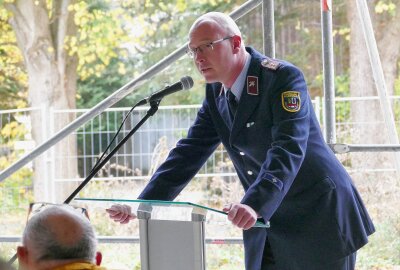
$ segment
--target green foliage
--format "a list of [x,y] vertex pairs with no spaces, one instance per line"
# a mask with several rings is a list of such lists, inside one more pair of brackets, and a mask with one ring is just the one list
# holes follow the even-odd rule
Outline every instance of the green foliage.
[[[349,85],[350,81],[349,82],[349,77],[346,73],[342,75],[338,76],[335,77],[335,82],[336,96],[339,97],[348,97],[350,93]],[[350,102],[336,102],[336,122],[340,123],[344,123],[349,121],[351,115],[350,109],[351,111]]]
[[22,140],[26,132],[25,126],[20,124],[19,123],[15,121],[11,121],[11,122],[4,125],[0,132],[1,138],[0,136],[0,141],[2,145],[6,145],[10,147],[12,147],[16,139],[17,140]]
[[387,267],[399,266],[400,264],[400,225],[400,217],[397,213],[392,216],[386,218],[375,223],[376,227],[376,232],[370,237],[370,241],[357,255],[358,264],[361,265],[360,270],[367,269],[393,269]]
[[[15,222],[19,223],[18,216],[25,214],[27,205],[33,199],[32,184],[32,170],[26,167],[19,170],[0,183],[0,214],[2,215],[8,212],[12,212],[13,216],[10,220],[4,219],[0,222],[3,234],[9,233],[14,234],[19,232],[14,230],[19,226],[9,226]],[[0,172],[7,168],[18,159],[21,154],[19,151],[14,148],[15,142],[19,140],[23,140],[27,131],[26,131],[25,126],[15,121],[10,121],[1,128],[0,133],[0,145],[1,143],[0,151],[8,154],[6,155],[0,155]]]
[[[111,8],[109,1],[91,0],[93,1],[79,1],[75,4],[69,6],[68,10],[74,14],[74,21],[78,29],[78,36],[69,36],[65,42],[66,48],[70,56],[77,54],[79,60],[78,71],[81,79],[85,79],[92,75],[100,77],[103,70],[110,64],[111,60],[120,54],[124,54],[125,50],[121,47],[128,39],[127,33],[122,24],[120,17],[125,12],[121,9]],[[118,72],[124,73],[124,67],[122,64]]]
[[[22,168],[0,183],[1,205],[1,210],[16,208],[21,205],[26,206],[28,201],[32,199],[32,171],[27,168]],[[15,141],[23,139],[26,133],[25,127],[17,122],[15,121],[11,121],[0,130],[0,142],[2,146],[0,150],[4,152],[7,148],[8,155],[0,156],[0,172],[9,166],[16,161],[20,153],[16,150],[14,150],[14,145]]]
[[27,78],[24,67],[22,56],[18,47],[17,47],[15,34],[8,23],[11,14],[5,9],[1,3],[0,4],[0,64],[0,109],[22,108],[26,106],[27,86]]
[[[348,97],[350,93],[349,84],[350,83],[348,74],[346,72],[345,74],[336,76],[334,81],[335,91],[335,96],[338,97]],[[350,103],[348,102],[336,102],[335,107],[336,105],[336,120],[338,123],[342,123],[348,121],[350,117]],[[310,87],[310,88],[317,87],[323,88],[323,78],[322,74],[319,74],[315,79]]]
[[[124,65],[128,70],[132,70],[134,65],[130,59],[123,59],[113,58],[110,63],[107,67],[102,73],[100,78],[93,74],[84,80],[78,80],[78,85],[77,108],[90,108],[94,106],[98,103],[106,98],[118,89],[127,83],[130,78],[127,76],[118,72],[118,68],[121,62],[125,64]],[[133,105],[133,102],[138,101],[139,97],[134,94],[120,101],[117,105],[119,107],[129,107]]]
[[[29,203],[33,201],[32,176],[32,170],[29,168],[22,168],[0,183],[0,213],[3,218],[0,221],[1,233],[4,235],[17,235],[21,233],[24,225],[23,221],[26,219],[27,211]],[[6,157],[0,157],[0,171],[10,166],[12,162],[16,162],[16,156],[13,154]],[[8,218],[4,218],[5,216],[9,216]]]
[[[79,81],[77,103],[79,108],[92,107],[118,89],[175,50],[186,42],[190,25],[200,15],[209,11],[216,10],[228,13],[246,1],[222,0],[172,0],[168,1],[132,0],[117,1],[103,0],[80,0],[68,9],[74,14],[79,33],[75,36],[69,36],[65,42],[65,46],[70,56],[77,55],[79,59],[78,74]],[[296,64],[303,70],[310,81],[309,86],[313,95],[322,95],[322,74],[320,9],[318,3],[285,0],[277,2],[276,25],[277,57],[286,59]],[[27,77],[24,69],[22,57],[9,24],[9,15],[2,4],[13,0],[0,0],[0,108],[12,108],[26,106]],[[195,87],[189,92],[182,91],[163,100],[162,105],[173,104],[189,104],[202,102],[204,92],[204,81],[196,71],[191,59],[183,57],[179,61],[165,70],[120,102],[115,106],[131,106],[140,99],[187,75],[194,77]],[[398,219],[391,218],[378,224],[378,233],[373,236],[371,242],[361,253],[359,263],[368,269],[393,265],[399,265]],[[348,53],[349,29],[347,25],[344,1],[335,2],[333,28],[336,68],[335,87],[337,96],[344,97],[349,96]],[[31,169],[25,167],[0,184],[2,210],[26,202],[32,199]],[[262,50],[262,28],[260,24],[261,14],[259,9],[249,13],[238,21],[247,45],[252,45],[258,49]],[[217,259],[211,260],[210,269],[244,269],[236,266],[243,262],[240,247],[238,251],[223,250],[215,252]],[[234,196],[239,193],[234,189],[225,189],[230,182],[223,178],[205,180],[202,187],[211,200],[221,200],[221,194]],[[11,149],[14,141],[22,138],[25,132],[15,123],[11,123],[2,129],[1,145]],[[375,12],[381,17],[393,17],[398,1],[382,0],[377,2]],[[337,104],[337,122],[344,122],[350,118],[350,104],[342,102]],[[16,160],[18,153],[14,152],[6,157],[0,157],[0,171]],[[111,234],[115,231],[107,227],[98,227],[100,233]],[[395,94],[400,96],[400,78],[395,83]],[[105,130],[96,119],[93,124],[94,130]],[[224,158],[219,165],[222,169],[231,166]],[[108,186],[96,190],[95,194],[106,194]],[[139,263],[136,259],[133,269],[139,269]],[[79,144],[84,138],[78,135]],[[111,255],[106,254],[105,258],[115,258]],[[284,44],[288,40],[292,40],[291,44]],[[395,115],[399,115],[398,108]]]
[[375,12],[378,14],[388,13],[389,14],[392,16],[394,16],[396,11],[396,4],[394,1],[390,0],[380,0],[379,2],[378,0],[375,6]]
[[[396,102],[394,102],[393,107],[394,111],[395,121],[399,121],[400,117],[400,102],[396,100]],[[395,96],[399,96],[400,94],[400,77],[399,75],[395,81],[394,86],[394,94]],[[397,132],[399,135],[400,131],[400,125],[397,125]],[[400,67],[400,62],[399,65]]]
[[[3,261],[7,262],[16,252],[16,247],[17,247],[16,243],[9,243],[3,242],[1,243],[0,244],[0,259],[3,263]],[[16,267],[18,264],[18,261],[12,265],[16,268],[13,269],[20,269]],[[11,268],[10,270],[12,270]]]
[[350,95],[350,79],[348,74],[346,72],[345,74],[336,76],[335,79],[336,96],[341,97],[349,97]]
[[[32,172],[29,168],[24,168],[19,170],[13,174],[5,180],[0,183],[0,194],[2,194],[1,201],[1,212],[13,210],[14,212],[16,208],[26,208],[29,202],[33,201],[32,184]],[[13,163],[10,161],[16,161],[16,156],[17,155],[13,154],[7,158],[3,156],[0,159],[0,170],[3,170],[11,165]]]
[[12,3],[16,1],[14,0],[0,0],[0,5],[3,5],[5,3]]
[[[400,74],[395,81],[394,88],[394,95],[400,95]],[[398,65],[398,69],[400,69],[400,62]]]
[[206,249],[207,269],[217,270],[240,270],[244,269],[244,250],[242,245],[208,245]]
[[[245,1],[189,1],[175,0],[173,1],[125,1],[121,3],[121,7],[129,12],[129,16],[125,16],[125,26],[131,28],[131,36],[130,41],[126,45],[135,64],[134,70],[128,70],[127,74],[132,74],[136,76],[140,74],[182,45],[186,42],[189,28],[192,23],[199,15],[211,10],[229,11],[233,10],[235,5],[243,3]],[[197,87],[189,93],[180,92],[171,97],[167,98],[163,101],[164,105],[195,103],[201,102],[203,95],[203,81],[195,69],[191,59],[185,57],[173,65],[169,67],[138,91],[138,96],[142,97],[161,89],[167,84],[173,83],[186,75],[194,76],[195,86],[199,82]]]

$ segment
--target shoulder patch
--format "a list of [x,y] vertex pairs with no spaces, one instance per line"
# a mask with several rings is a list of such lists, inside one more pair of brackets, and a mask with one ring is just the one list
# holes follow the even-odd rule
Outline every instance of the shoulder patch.
[[264,59],[261,63],[262,66],[272,70],[277,70],[280,65],[280,63],[278,61],[270,59]]
[[286,91],[281,94],[282,104],[283,109],[289,112],[295,112],[299,111],[301,107],[300,92],[296,91]]

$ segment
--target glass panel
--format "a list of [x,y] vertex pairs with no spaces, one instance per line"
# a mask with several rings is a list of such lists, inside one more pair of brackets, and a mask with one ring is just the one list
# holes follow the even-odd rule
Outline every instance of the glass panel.
[[[95,204],[95,206],[102,207],[105,209],[110,207],[114,204],[126,204],[130,206],[133,213],[137,215],[138,211],[143,212],[151,213],[151,219],[170,220],[177,220],[188,221],[192,220],[192,214],[200,214],[206,216],[207,223],[217,223],[225,226],[231,224],[227,219],[227,213],[216,209],[201,205],[188,202],[167,201],[153,200],[137,200],[115,199],[82,198],[76,198],[75,201],[84,203]],[[269,228],[269,222],[265,223],[258,221],[253,227]]]

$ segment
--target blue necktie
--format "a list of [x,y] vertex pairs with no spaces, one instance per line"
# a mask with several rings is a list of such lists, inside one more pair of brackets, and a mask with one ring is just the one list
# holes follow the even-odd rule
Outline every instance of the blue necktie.
[[230,113],[231,119],[233,120],[237,110],[238,104],[236,100],[235,96],[229,88],[226,94],[227,101]]

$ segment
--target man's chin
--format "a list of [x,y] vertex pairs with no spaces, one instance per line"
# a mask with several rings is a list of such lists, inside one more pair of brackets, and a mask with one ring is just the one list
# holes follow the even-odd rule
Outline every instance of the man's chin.
[[203,76],[206,82],[209,83],[215,83],[220,81],[215,78],[216,77],[207,76]]

